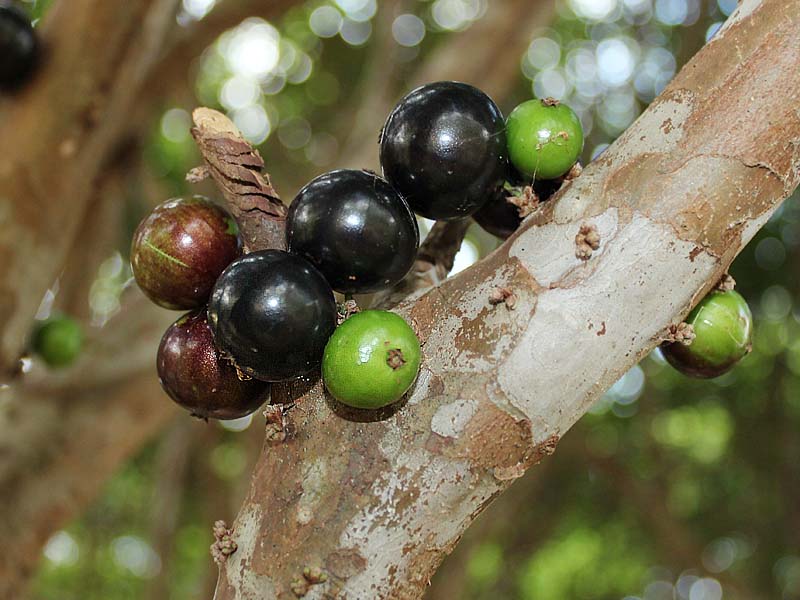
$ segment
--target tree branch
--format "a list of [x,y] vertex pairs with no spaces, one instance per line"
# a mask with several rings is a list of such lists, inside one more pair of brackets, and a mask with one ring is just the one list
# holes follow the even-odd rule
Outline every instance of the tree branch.
[[149,76],[145,87],[150,98],[166,98],[174,93],[176,81],[181,90],[192,88],[191,66],[204,49],[210,45],[225,31],[238,25],[247,17],[258,17],[267,20],[275,20],[293,6],[301,4],[300,0],[224,0],[217,3],[208,15],[198,21],[185,26],[175,25],[169,37],[168,48]]
[[14,543],[14,549],[0,556],[0,598],[24,598],[22,590],[41,556],[41,548],[53,532],[87,505],[112,473],[172,417],[177,416],[178,409],[165,398],[155,377],[140,375],[114,387],[114,393],[105,387],[86,392],[79,397],[63,395],[54,403],[52,395],[40,396],[25,391],[25,403],[16,402],[21,391],[7,390],[0,393],[6,395],[0,415],[1,446],[0,485],[4,491],[0,504],[0,527]]
[[[222,567],[215,599],[287,597],[305,568],[322,568],[328,578],[311,586],[309,597],[420,598],[433,571],[482,508],[532,465],[553,452],[558,439],[613,382],[655,346],[665,328],[678,321],[718,280],[730,262],[800,180],[799,40],[800,6],[791,0],[743,2],[726,25],[623,136],[492,255],[397,311],[414,324],[423,343],[423,368],[408,401],[387,418],[373,422],[350,422],[332,412],[319,383],[286,416],[291,434],[283,444],[265,446],[248,497],[233,527],[238,549]],[[597,227],[600,245],[587,262],[575,258],[575,235],[584,223]],[[490,294],[496,287],[510,288],[517,298],[514,312],[489,305]]]

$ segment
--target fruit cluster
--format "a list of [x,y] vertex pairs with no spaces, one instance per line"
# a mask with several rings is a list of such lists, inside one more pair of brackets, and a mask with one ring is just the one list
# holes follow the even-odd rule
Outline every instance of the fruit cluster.
[[[235,220],[222,208],[202,197],[169,200],[155,209],[137,228],[132,242],[131,265],[140,288],[152,300],[165,308],[192,311],[179,319],[166,331],[158,351],[157,368],[163,387],[174,400],[199,417],[227,419],[246,415],[258,408],[270,383],[302,377],[319,366],[325,352],[326,362],[339,365],[326,381],[336,398],[356,406],[380,405],[397,400],[413,382],[419,365],[419,344],[410,327],[398,316],[384,311],[367,311],[351,318],[332,338],[339,316],[333,290],[348,294],[376,291],[397,283],[412,268],[419,240],[416,220],[404,200],[384,181],[373,173],[340,170],[313,179],[297,196],[288,215],[286,231],[289,252],[273,249],[244,253]],[[365,369],[377,373],[385,372],[368,399],[358,399],[331,382],[350,370],[354,356],[362,378]],[[345,328],[354,333],[337,345]]]
[[[489,200],[500,197],[509,173],[508,155],[525,157],[521,168],[532,167],[531,177],[546,164],[547,174],[558,176],[550,146],[557,149],[566,171],[575,161],[583,141],[573,141],[565,160],[563,142],[581,133],[556,127],[551,140],[542,138],[546,123],[532,124],[530,115],[512,113],[518,132],[507,145],[505,121],[495,103],[479,89],[461,83],[441,82],[421,87],[405,97],[391,113],[380,135],[380,159],[386,179],[368,171],[338,170],[321,175],[305,186],[292,201],[286,222],[287,252],[274,249],[243,253],[235,222],[225,210],[204,198],[173,199],[159,206],[140,224],[134,236],[131,253],[132,271],[142,291],[157,304],[170,309],[192,311],[174,323],[162,338],[157,361],[160,380],[172,399],[200,417],[233,418],[254,411],[270,383],[303,377],[321,365],[326,388],[339,401],[358,408],[377,408],[399,400],[415,380],[420,362],[420,344],[406,321],[391,312],[370,310],[351,316],[337,329],[340,314],[333,291],[348,295],[380,291],[399,283],[414,265],[420,237],[414,212],[438,220],[471,216]],[[538,159],[513,144],[529,144],[524,127],[539,130],[540,141],[529,149]],[[557,113],[573,115],[567,108],[534,102]]]
[[[480,90],[458,82],[437,82],[420,87],[403,98],[388,117],[380,136],[380,160],[385,179],[369,171],[337,170],[316,177],[299,192],[291,204],[286,221],[286,251],[271,249],[243,253],[235,221],[224,209],[201,197],[171,200],[156,208],[140,225],[133,238],[131,262],[135,278],[146,295],[165,308],[193,311],[177,320],[164,335],[158,353],[158,373],[164,389],[177,402],[198,416],[227,419],[249,414],[259,406],[270,383],[303,377],[321,366],[324,384],[334,398],[351,407],[373,409],[398,401],[412,385],[420,364],[420,343],[410,326],[396,314],[371,309],[348,317],[337,327],[344,311],[335,301],[334,291],[346,295],[371,293],[394,286],[408,274],[416,258],[420,238],[415,214],[441,221],[473,216],[484,228],[505,238],[511,234],[524,216],[519,196],[509,198],[508,189],[521,184],[529,198],[551,195],[575,164],[583,145],[582,126],[572,110],[552,99],[530,100],[515,108],[506,121],[495,103]],[[705,357],[703,324],[710,307],[698,317],[696,351]],[[672,352],[675,365],[692,363],[694,350]],[[710,361],[703,373],[729,366],[728,355]],[[714,331],[725,319],[719,316]]]
[[[340,401],[359,408],[376,408],[399,400],[414,381],[420,362],[419,343],[410,327],[399,316],[380,310],[356,314],[337,329],[338,312],[333,293],[370,293],[393,286],[406,276],[415,260],[420,237],[414,213],[431,219],[448,220],[472,216],[481,227],[500,238],[508,238],[539,202],[554,194],[584,148],[580,121],[570,108],[552,99],[532,99],[517,106],[505,121],[496,104],[480,90],[459,82],[436,82],[413,90],[393,109],[380,134],[380,159],[385,179],[367,171],[339,170],[321,175],[304,187],[291,204],[286,229],[288,251],[266,250],[243,255],[235,221],[225,210],[203,198],[176,199],[160,205],[141,223],[134,237],[131,258],[134,275],[144,293],[163,308],[190,311],[167,330],[158,351],[158,372],[164,388],[173,399],[200,417],[235,418],[256,410],[270,382],[301,377],[321,365],[326,388]],[[664,357],[683,374],[714,378],[734,366],[750,349],[752,317],[744,299],[732,290],[710,293],[687,318],[694,337],[662,344]],[[14,90],[31,77],[39,57],[39,41],[27,15],[10,0],[0,0],[0,89]],[[83,340],[79,325],[67,317],[55,317],[37,327],[31,345],[51,367],[68,365],[76,358]]]

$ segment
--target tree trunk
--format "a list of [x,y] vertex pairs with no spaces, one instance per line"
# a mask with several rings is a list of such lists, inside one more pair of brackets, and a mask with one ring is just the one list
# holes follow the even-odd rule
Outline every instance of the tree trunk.
[[[649,351],[721,277],[729,263],[796,186],[800,177],[800,38],[800,4],[791,0],[745,0],[715,38],[687,65],[664,92],[625,134],[492,255],[398,310],[413,324],[423,343],[423,368],[406,404],[378,420],[358,419],[327,400],[319,382],[285,414],[288,436],[284,442],[265,444],[248,496],[234,524],[235,551],[222,566],[216,600],[290,598],[421,598],[433,572],[482,508],[529,467],[554,451],[557,441],[607,387]],[[600,247],[585,261],[576,258],[575,236],[583,224],[596,226],[601,238]],[[512,290],[516,304],[491,306],[488,298],[498,286]]]

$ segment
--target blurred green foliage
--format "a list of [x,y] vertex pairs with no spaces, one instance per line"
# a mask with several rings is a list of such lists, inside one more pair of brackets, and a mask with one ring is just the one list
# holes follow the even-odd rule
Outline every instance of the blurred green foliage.
[[[729,374],[712,381],[692,381],[672,370],[656,352],[622,378],[562,440],[559,450],[489,509],[491,523],[479,522],[479,537],[468,537],[434,582],[430,597],[458,600],[537,599],[718,600],[723,597],[800,599],[800,353],[797,260],[800,255],[800,209],[790,200],[737,260],[732,272],[757,319],[753,353]],[[364,89],[358,84],[374,47],[374,0],[309,2],[288,12],[279,24],[253,20],[226,34],[203,54],[196,76],[197,102],[227,111],[268,158],[273,179],[296,186],[317,172],[332,168],[351,128],[353,108]],[[171,433],[150,445],[112,479],[90,511],[50,539],[31,596],[43,600],[149,598],[156,580],[164,578],[169,599],[199,598],[215,573],[208,551],[214,518],[232,518],[257,445],[257,425],[238,433],[210,423],[197,436],[205,441],[192,444],[188,466],[179,475],[178,520],[164,556],[158,554],[153,508],[166,478],[158,456],[167,448]],[[521,61],[519,87],[504,109],[536,93],[562,98],[579,112],[587,132],[586,160],[613,141],[735,7],[735,0],[569,0],[559,4],[558,17],[549,29],[538,32]],[[408,1],[394,37],[403,43],[395,71],[384,75],[402,82],[432,47],[446,42],[450,31],[467,28],[486,8],[485,0]],[[190,106],[165,106],[161,120],[153,125],[145,150],[147,162],[172,193],[187,193],[183,174],[199,160],[188,132]],[[497,242],[474,230],[459,264],[462,268]],[[184,0],[185,23],[201,17],[214,1]],[[115,282],[125,273],[118,254],[107,266],[107,280]],[[49,2],[38,0],[31,5],[37,17]]]

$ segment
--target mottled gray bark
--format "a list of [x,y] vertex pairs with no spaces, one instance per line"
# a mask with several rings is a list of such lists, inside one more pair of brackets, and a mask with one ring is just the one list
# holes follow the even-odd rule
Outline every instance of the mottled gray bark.
[[[397,310],[414,325],[423,343],[424,360],[419,379],[406,404],[376,420],[356,419],[333,406],[318,381],[284,416],[289,434],[283,442],[266,444],[254,473],[250,493],[235,522],[233,537],[239,548],[222,567],[215,599],[330,598],[420,598],[432,573],[482,508],[532,465],[554,451],[558,439],[616,379],[651,350],[674,324],[719,280],[733,258],[797,185],[800,177],[800,37],[800,5],[792,0],[744,0],[724,28],[685,68],[627,132],[491,256]],[[587,261],[576,258],[576,236],[585,224],[596,227],[600,244]],[[508,288],[515,295],[515,306],[488,302],[498,288]],[[324,578],[303,575],[318,570]]]

